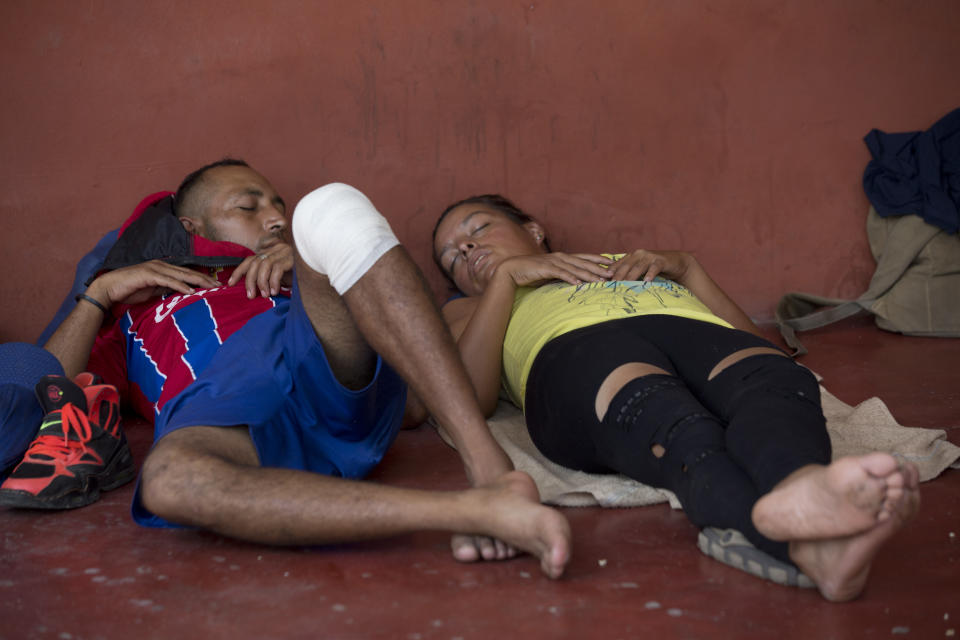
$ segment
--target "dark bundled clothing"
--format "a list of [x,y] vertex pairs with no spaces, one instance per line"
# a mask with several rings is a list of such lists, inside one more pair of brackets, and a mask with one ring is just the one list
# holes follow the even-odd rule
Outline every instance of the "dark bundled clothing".
[[[174,213],[173,192],[164,191],[152,194],[143,199],[132,214],[122,226],[107,233],[88,254],[79,261],[73,285],[54,317],[42,333],[36,344],[43,347],[76,304],[76,295],[83,292],[99,273],[158,259],[180,266],[221,267],[238,265],[249,251],[232,243],[219,243],[188,233]],[[221,255],[226,244],[232,246],[230,255]]]
[[[133,216],[121,229],[119,238],[106,255],[98,271],[109,271],[157,259],[179,266],[219,267],[236,266],[244,259],[235,255],[227,256],[214,255],[217,250],[212,241],[188,232],[175,214],[172,194],[158,199]],[[87,285],[95,278],[94,274],[88,278]]]
[[954,109],[924,132],[886,133],[877,129],[871,130],[864,139],[872,157],[865,170],[863,184],[867,197],[880,216],[916,214],[929,223],[949,233],[957,233],[960,228],[960,109]]

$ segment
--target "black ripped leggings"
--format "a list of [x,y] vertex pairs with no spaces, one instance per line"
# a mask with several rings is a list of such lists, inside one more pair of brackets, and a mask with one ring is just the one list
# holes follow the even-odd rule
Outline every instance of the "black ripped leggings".
[[[722,358],[746,348],[776,346],[751,334],[705,322],[662,314],[615,320],[571,332],[550,341],[537,356],[527,382],[525,410],[530,437],[545,456],[562,466],[594,473],[621,473],[646,484],[674,491],[694,525],[738,529],[757,547],[788,562],[787,544],[771,541],[757,532],[751,520],[752,506],[788,474],[809,463],[828,464],[832,453],[820,405],[818,384],[811,373],[787,357],[771,354],[749,356],[729,366],[709,381],[708,375]],[[595,413],[595,398],[602,383],[615,368],[630,362],[650,363],[672,375],[652,374],[630,381],[615,395],[601,423]],[[661,458],[651,448],[659,443],[665,450]]]

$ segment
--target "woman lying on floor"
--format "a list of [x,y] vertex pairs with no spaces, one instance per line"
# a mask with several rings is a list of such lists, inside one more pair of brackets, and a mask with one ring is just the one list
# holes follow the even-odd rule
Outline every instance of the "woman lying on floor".
[[831,461],[831,449],[814,376],[760,336],[758,328],[688,253],[637,251],[619,256],[550,252],[544,227],[499,195],[468,198],[445,209],[434,231],[434,253],[439,266],[465,296],[446,303],[444,312],[487,415],[495,410],[502,378],[510,397],[523,409],[532,440],[547,458],[569,468],[595,473],[621,473],[645,484],[674,491],[694,525],[738,529],[759,549],[804,571],[828,600],[851,600],[862,592],[872,560],[882,544],[916,512],[919,502],[917,469],[881,452]]

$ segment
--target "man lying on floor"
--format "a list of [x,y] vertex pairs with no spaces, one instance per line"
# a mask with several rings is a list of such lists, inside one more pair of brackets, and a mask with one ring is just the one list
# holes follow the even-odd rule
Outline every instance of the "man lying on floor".
[[[0,504],[39,508],[79,507],[133,477],[133,464],[116,415],[114,384],[128,391],[140,413],[155,420],[155,443],[144,465],[133,508],[135,520],[147,526],[191,526],[267,544],[320,544],[374,538],[427,529],[454,531],[453,551],[458,560],[502,559],[521,549],[537,555],[547,576],[559,577],[569,557],[569,526],[561,514],[539,503],[537,489],[528,475],[516,471],[489,432],[459,357],[420,273],[381,216],[361,192],[342,184],[326,185],[303,198],[292,219],[296,253],[288,244],[284,202],[268,181],[240,160],[226,160],[203,167],[186,178],[173,199],[161,200],[129,222],[107,260],[108,265],[130,263],[96,277],[45,346],[61,363],[66,377],[46,378],[40,387],[50,414],[23,459],[0,489]],[[403,421],[407,384],[455,441],[474,488],[458,492],[419,491],[359,482],[381,459]],[[146,246],[158,256],[179,256],[172,261],[130,259]],[[102,375],[109,386],[82,372],[87,369]],[[282,286],[292,270],[292,292]]]

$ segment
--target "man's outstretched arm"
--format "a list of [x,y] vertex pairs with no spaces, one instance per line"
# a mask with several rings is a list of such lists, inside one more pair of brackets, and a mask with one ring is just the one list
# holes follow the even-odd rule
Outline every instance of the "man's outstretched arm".
[[[219,286],[219,282],[210,277],[187,268],[170,265],[161,261],[152,261],[105,273],[94,280],[84,294],[109,311],[114,304],[123,303],[134,304],[169,291],[175,291],[186,294],[193,293],[195,287],[210,287]],[[59,360],[67,376],[71,378],[85,369],[97,334],[105,318],[105,312],[92,301],[81,298],[76,306],[43,347]]]

